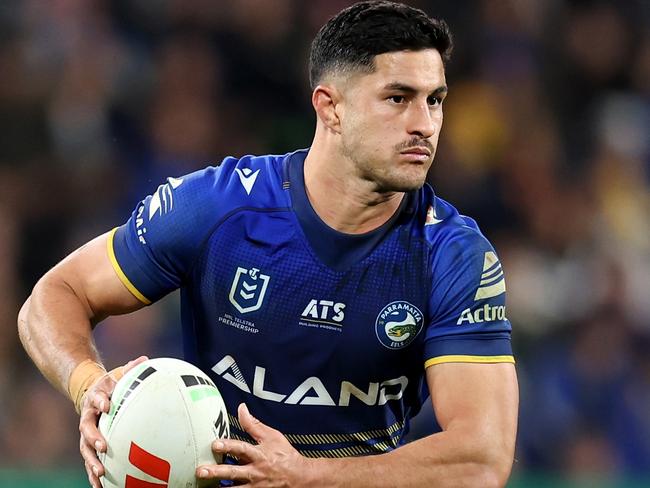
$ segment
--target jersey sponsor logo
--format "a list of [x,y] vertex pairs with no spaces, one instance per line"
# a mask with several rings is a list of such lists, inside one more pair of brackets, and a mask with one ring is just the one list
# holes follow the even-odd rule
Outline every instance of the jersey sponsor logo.
[[433,206],[429,206],[428,210],[426,215],[425,226],[430,225],[435,225],[440,223],[444,221],[443,220],[438,218],[435,208]]
[[457,321],[457,325],[463,325],[464,323],[473,324],[506,320],[505,309],[505,305],[491,306],[489,304],[485,304],[484,306],[475,310],[468,308],[462,311]]
[[392,400],[398,400],[402,398],[408,384],[408,378],[404,376],[379,382],[370,382],[361,388],[346,380],[341,381],[338,391],[334,392],[328,391],[321,379],[315,376],[308,377],[298,385],[291,392],[273,392],[266,385],[267,369],[256,365],[251,388],[250,382],[245,379],[234,358],[227,354],[216,364],[212,367],[212,371],[241,390],[258,398],[274,402],[297,405],[332,406],[346,407],[350,405],[352,397],[369,406],[381,406]]
[[243,187],[249,196],[255,183],[258,175],[260,171],[259,169],[254,172],[249,168],[245,168],[241,169],[236,167],[235,170]]
[[136,228],[136,233],[138,237],[138,241],[142,244],[147,245],[146,238],[147,229],[146,227],[143,216],[145,210],[145,206],[142,202],[138,207],[135,220]]
[[377,317],[375,327],[376,335],[382,345],[390,349],[400,349],[409,345],[417,336],[423,327],[423,315],[418,308],[406,301],[394,301],[385,306],[381,311]]
[[303,326],[342,331],[342,322],[345,316],[344,311],[346,305],[340,302],[336,302],[329,300],[322,300],[312,299],[303,310],[299,324]]
[[261,308],[270,278],[268,275],[261,274],[259,269],[255,268],[247,269],[238,266],[230,290],[229,299],[233,306],[241,313],[246,313],[255,311]]
[[480,282],[474,300],[476,301],[482,299],[494,297],[506,292],[506,289],[504,276],[502,268],[497,256],[493,251],[485,252],[483,270]]

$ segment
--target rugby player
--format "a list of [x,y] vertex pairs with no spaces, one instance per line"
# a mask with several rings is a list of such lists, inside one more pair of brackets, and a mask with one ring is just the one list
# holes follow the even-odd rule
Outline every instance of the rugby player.
[[[99,413],[107,411],[117,375],[106,374],[92,340],[92,328],[106,316],[135,311],[180,287],[185,358],[210,374],[222,393],[231,414],[231,438],[215,442],[212,450],[237,457],[238,464],[199,466],[197,478],[235,481],[251,487],[402,487],[505,486],[513,461],[518,405],[518,390],[505,307],[505,281],[497,255],[471,218],[460,215],[449,203],[435,196],[425,179],[433,160],[443,120],[443,101],[448,92],[444,68],[453,44],[446,24],[412,7],[383,1],[358,3],[340,12],[323,26],[313,42],[310,57],[312,103],[318,117],[312,146],[286,154],[233,158],[188,175],[172,178],[137,205],[127,223],[85,244],[44,275],[21,310],[18,329],[27,352],[50,382],[69,394],[80,413],[80,448],[91,484],[97,488],[104,471],[96,453],[108,447],[96,427]],[[408,444],[403,441],[410,420],[430,395],[441,431]]]

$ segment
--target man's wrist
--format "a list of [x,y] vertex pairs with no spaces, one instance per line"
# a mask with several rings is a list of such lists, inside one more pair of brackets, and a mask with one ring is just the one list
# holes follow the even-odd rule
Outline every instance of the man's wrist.
[[82,400],[85,393],[96,381],[107,373],[104,367],[100,364],[90,359],[87,359],[78,364],[71,373],[68,383],[68,393],[70,398],[73,402],[77,413],[80,413]]
[[303,486],[312,488],[329,487],[333,487],[331,476],[328,475],[328,470],[332,468],[332,459],[322,458],[305,458],[305,466],[304,471]]

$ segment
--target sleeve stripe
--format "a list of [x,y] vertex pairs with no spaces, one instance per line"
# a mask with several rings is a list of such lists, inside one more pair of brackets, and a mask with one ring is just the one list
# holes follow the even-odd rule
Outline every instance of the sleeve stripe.
[[499,281],[501,279],[503,279],[504,273],[503,275],[503,271],[501,271],[495,275],[494,276],[485,278],[480,281],[481,286],[485,285],[489,283],[495,283]]
[[433,365],[444,363],[515,363],[514,357],[511,355],[487,356],[457,355],[446,355],[428,359],[425,363],[425,369]]
[[474,299],[475,301],[484,298],[489,298],[498,296],[506,291],[505,281],[502,277],[497,283],[487,286],[481,286],[477,291]]
[[112,265],[118,277],[129,291],[140,301],[146,305],[151,304],[151,301],[148,299],[135,287],[124,273],[116,258],[114,250],[114,237],[117,230],[116,226],[109,234],[107,244],[108,255]]

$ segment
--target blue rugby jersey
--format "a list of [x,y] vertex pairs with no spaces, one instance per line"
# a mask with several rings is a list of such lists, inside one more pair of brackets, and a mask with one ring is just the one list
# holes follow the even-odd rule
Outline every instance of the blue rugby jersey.
[[180,287],[185,358],[210,374],[223,396],[230,414],[231,438],[250,440],[235,417],[238,404],[244,401],[259,420],[283,432],[294,446],[305,456],[338,457],[381,453],[397,447],[408,427],[408,419],[416,414],[427,397],[425,367],[446,362],[513,362],[510,340],[511,327],[505,315],[505,281],[498,257],[473,221],[433,194],[431,186],[406,194],[397,213],[382,227],[362,235],[345,235],[326,226],[311,207],[304,188],[303,167],[306,150],[279,156],[227,158],[219,165],[169,180],[138,205],[130,219],[110,235],[109,252],[114,268],[127,288],[146,305]]

